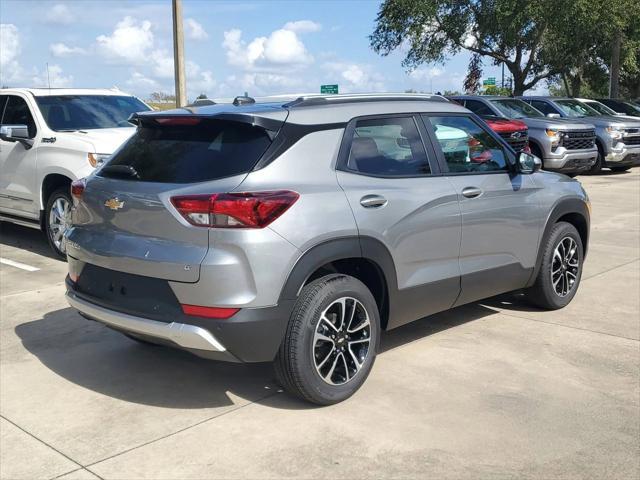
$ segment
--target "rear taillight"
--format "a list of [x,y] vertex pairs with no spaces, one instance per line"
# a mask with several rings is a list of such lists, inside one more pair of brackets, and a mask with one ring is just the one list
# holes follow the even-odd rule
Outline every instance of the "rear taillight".
[[84,192],[86,184],[86,180],[83,178],[72,182],[70,192],[75,202],[79,202]]
[[197,195],[172,197],[171,202],[181,215],[191,224],[196,226],[222,228],[262,228],[270,224],[280,216],[298,200],[300,194],[290,191],[270,191],[266,192],[223,193],[208,195]]

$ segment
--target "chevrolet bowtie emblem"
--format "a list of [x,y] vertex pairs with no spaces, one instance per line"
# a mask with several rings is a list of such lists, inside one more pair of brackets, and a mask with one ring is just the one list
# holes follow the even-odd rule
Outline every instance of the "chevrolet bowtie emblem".
[[119,200],[117,197],[115,197],[105,201],[104,205],[108,208],[115,211],[124,207],[124,202]]

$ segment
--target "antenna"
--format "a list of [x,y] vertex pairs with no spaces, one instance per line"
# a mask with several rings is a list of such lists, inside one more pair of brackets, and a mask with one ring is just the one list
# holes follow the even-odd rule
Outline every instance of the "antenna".
[[48,62],[46,62],[47,77],[48,81],[48,88],[51,89],[50,79],[49,70]]

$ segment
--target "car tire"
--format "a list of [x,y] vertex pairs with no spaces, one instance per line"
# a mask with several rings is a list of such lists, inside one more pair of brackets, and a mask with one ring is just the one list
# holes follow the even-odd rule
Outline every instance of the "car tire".
[[303,288],[291,314],[287,329],[274,363],[277,379],[286,391],[307,401],[320,405],[329,405],[343,401],[355,393],[365,381],[374,363],[379,344],[380,330],[379,312],[374,297],[366,286],[356,278],[347,275],[333,274],[315,280]]
[[587,173],[592,174],[597,174],[601,172],[602,168],[605,168],[604,153],[600,146],[597,147],[598,152],[595,163],[590,168]]
[[68,217],[72,202],[68,186],[57,189],[48,196],[44,214],[44,223],[45,231],[49,245],[56,256],[62,259],[66,260],[66,252],[64,234],[68,226]]
[[620,166],[618,167],[610,167],[610,171],[611,170],[614,172],[623,172],[627,171],[632,167],[628,166]]
[[553,227],[546,241],[542,246],[542,256],[540,268],[533,286],[525,291],[525,296],[530,302],[539,307],[550,310],[554,310],[562,308],[569,304],[575,295],[579,286],[583,267],[583,245],[580,235],[574,226],[565,222],[558,222]]

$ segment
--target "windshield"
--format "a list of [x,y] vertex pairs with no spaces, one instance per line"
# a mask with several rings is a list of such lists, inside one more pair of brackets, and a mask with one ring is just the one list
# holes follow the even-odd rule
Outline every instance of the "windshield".
[[601,116],[601,114],[592,108],[581,102],[576,100],[556,100],[555,102],[565,115],[569,117]]
[[501,99],[497,100],[491,100],[491,103],[504,115],[509,118],[527,118],[544,117],[543,113],[521,100],[515,99]]
[[597,101],[590,101],[586,102],[582,102],[584,103],[602,115],[614,116],[618,114],[614,111],[614,110],[607,106]]
[[127,120],[132,113],[150,110],[147,106],[135,97],[110,95],[66,95],[62,96],[39,96],[35,97],[39,108],[49,128],[55,131],[68,131],[131,127]]

